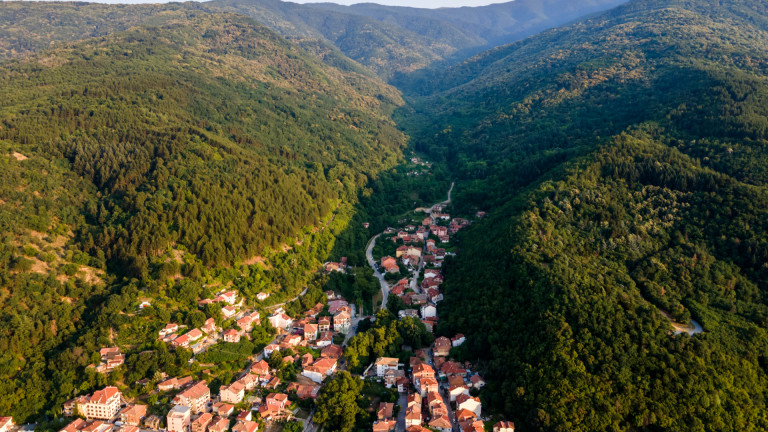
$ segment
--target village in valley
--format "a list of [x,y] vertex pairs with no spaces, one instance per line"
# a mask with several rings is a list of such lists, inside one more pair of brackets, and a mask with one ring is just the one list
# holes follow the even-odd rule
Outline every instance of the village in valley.
[[[123,371],[127,360],[118,345],[101,348],[88,369],[108,385],[65,402],[62,414],[71,420],[59,432],[183,432],[334,431],[315,421],[318,400],[328,382],[342,371],[363,379],[373,431],[514,432],[514,423],[492,419],[483,410],[479,393],[485,382],[473,365],[453,359],[451,352],[466,341],[462,334],[434,337],[439,321],[438,305],[443,298],[443,263],[446,257],[459,252],[454,236],[472,223],[470,219],[450,216],[450,189],[447,200],[428,208],[419,208],[400,218],[398,225],[372,237],[366,249],[366,259],[382,289],[368,312],[333,290],[306,289],[293,299],[274,299],[269,289],[259,293],[249,302],[235,286],[224,287],[208,298],[197,298],[198,322],[193,326],[171,319],[154,332],[156,348],[167,357],[183,366],[154,371],[153,377],[126,384]],[[388,340],[380,356],[361,352],[365,337],[377,332]],[[320,272],[330,276],[355,272],[344,257],[336,262],[325,262]],[[414,329],[415,339],[411,347],[396,334],[400,328]],[[0,432],[10,432],[18,428],[9,417],[0,418]],[[153,307],[149,298],[138,305],[138,314]],[[131,358],[132,365],[141,364],[143,352]],[[470,216],[477,221],[485,216],[482,211]],[[417,159],[418,166],[428,166]]]

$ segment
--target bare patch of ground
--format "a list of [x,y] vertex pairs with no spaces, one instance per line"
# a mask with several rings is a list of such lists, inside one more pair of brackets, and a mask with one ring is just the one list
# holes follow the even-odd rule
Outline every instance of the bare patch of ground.
[[15,151],[11,153],[11,156],[15,158],[18,161],[22,161],[28,159],[28,157],[18,152]]

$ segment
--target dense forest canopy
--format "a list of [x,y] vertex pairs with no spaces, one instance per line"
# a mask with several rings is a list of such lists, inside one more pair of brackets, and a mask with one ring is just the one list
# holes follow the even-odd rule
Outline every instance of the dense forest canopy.
[[[459,255],[447,259],[438,335],[466,334],[469,340],[453,354],[478,366],[489,384],[482,392],[483,410],[514,420],[521,431],[756,431],[768,429],[768,102],[768,6],[759,0],[637,0],[577,22],[449,64],[477,50],[620,2],[593,1],[547,16],[523,1],[469,10],[442,10],[428,18],[423,10],[362,5],[351,7],[229,0],[201,4],[125,5],[0,3],[0,364],[0,413],[13,415],[18,422],[54,419],[68,398],[115,382],[138,395],[131,383],[158,377],[158,373],[208,375],[187,365],[192,352],[155,343],[158,328],[171,320],[195,327],[208,317],[223,321],[217,306],[199,309],[196,302],[229,285],[250,302],[263,290],[294,315],[324,299],[321,288],[337,290],[368,312],[378,285],[362,254],[367,240],[417,205],[434,201],[456,179],[451,214],[470,215],[481,209],[489,215],[458,234]],[[354,370],[404,344],[423,346],[432,339],[422,324],[381,317],[373,327],[350,339],[346,353]],[[219,364],[212,386],[228,382],[275,332],[261,325],[231,351],[212,350],[204,358]],[[369,420],[358,399],[366,386],[342,374],[331,384],[343,389],[348,412],[320,410],[324,424],[350,429]],[[126,347],[126,368],[106,377],[87,368],[100,346]],[[410,177],[402,156],[409,143],[435,163],[427,174]],[[350,275],[316,274],[321,261],[344,257],[354,269]],[[526,23],[506,28],[512,10],[530,8],[515,18]],[[333,408],[335,394],[325,389],[322,406]],[[698,322],[704,332],[674,332]],[[138,314],[139,299],[151,300],[153,306]],[[307,296],[290,300],[306,286]]]
[[[62,401],[104,382],[101,378],[78,379],[94,351],[113,343],[151,348],[159,325],[174,318],[195,323],[217,311],[196,312],[198,299],[212,295],[203,282],[233,280],[233,264],[268,260],[278,251],[291,250],[288,259],[268,263],[268,271],[252,268],[253,286],[243,286],[240,294],[252,299],[259,290],[278,290],[276,300],[301,287],[333,250],[332,236],[341,236],[363,187],[400,162],[405,138],[390,118],[392,110],[403,102],[396,90],[367,75],[333,68],[247,17],[230,14],[212,15],[194,10],[171,10],[156,14],[141,26],[0,64],[0,225],[2,229],[0,268],[2,311],[0,371],[3,393],[10,396],[0,409],[20,422],[59,412]],[[169,309],[133,318],[138,298],[151,299]],[[154,365],[170,365],[158,352]]]
[[[412,92],[423,94],[403,116],[419,148],[446,162],[459,177],[456,205],[464,211],[493,209],[489,218],[462,233],[463,253],[446,265],[445,300],[440,306],[441,334],[468,333],[468,345],[460,354],[481,361],[490,379],[483,401],[527,430],[689,430],[693,431],[762,430],[768,427],[765,400],[768,384],[766,361],[768,227],[765,150],[768,139],[768,10],[763,2],[679,1],[635,1],[590,19],[487,52],[414,85]],[[662,311],[682,325],[694,319],[703,326],[704,333],[676,335]]]

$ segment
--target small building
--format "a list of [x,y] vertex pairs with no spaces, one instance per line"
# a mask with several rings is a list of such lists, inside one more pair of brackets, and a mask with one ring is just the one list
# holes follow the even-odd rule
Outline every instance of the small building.
[[166,424],[168,432],[188,432],[191,421],[191,408],[183,405],[176,405],[168,412]]
[[232,343],[237,343],[239,342],[241,337],[240,332],[234,329],[227,329],[223,334],[223,339],[225,342]]
[[226,432],[229,428],[230,421],[226,418],[218,416],[208,425],[208,432]]
[[326,377],[331,375],[335,372],[337,365],[337,360],[329,358],[320,358],[311,365],[307,367],[302,371],[302,375],[309,378],[317,383],[321,383]]
[[142,419],[146,416],[147,412],[147,405],[128,405],[119,412],[121,422],[126,425],[135,426],[140,426]]
[[493,425],[493,432],[514,432],[515,430],[514,422],[506,421],[500,421]]
[[191,432],[206,432],[208,426],[212,421],[213,417],[212,414],[205,412],[207,413],[203,413],[191,422]]
[[381,357],[376,360],[374,364],[376,369],[376,375],[379,377],[384,377],[389,370],[397,370],[399,365],[398,364],[398,358]]
[[161,422],[161,418],[157,416],[153,415],[149,415],[144,418],[143,423],[144,427],[151,430],[158,430],[160,426]]
[[446,337],[440,337],[435,339],[433,347],[433,352],[435,356],[448,356],[452,345],[451,341]]

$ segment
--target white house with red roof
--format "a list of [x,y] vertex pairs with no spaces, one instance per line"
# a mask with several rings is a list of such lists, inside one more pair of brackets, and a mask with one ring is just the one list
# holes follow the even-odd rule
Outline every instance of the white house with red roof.
[[236,315],[237,311],[237,310],[233,305],[229,305],[224,307],[221,310],[222,315],[227,319],[231,318]]
[[457,410],[465,409],[474,413],[478,417],[482,416],[481,415],[482,404],[479,398],[464,394],[457,396],[456,401]]
[[311,365],[305,368],[302,372],[303,375],[320,384],[326,377],[331,375],[335,372],[337,365],[337,360],[329,358],[320,358]]
[[245,393],[245,386],[237,381],[228,386],[221,386],[220,389],[219,396],[221,401],[233,404],[237,404],[243,401]]
[[241,337],[240,332],[234,329],[229,329],[223,332],[223,339],[225,342],[232,343],[237,343],[239,342]]
[[286,314],[282,308],[280,308],[268,318],[272,326],[276,329],[285,329],[291,327],[294,321]]
[[88,419],[95,419],[110,420],[117,416],[120,410],[122,395],[118,388],[113,386],[109,386],[95,392],[88,399],[82,406],[78,406],[78,411]]

